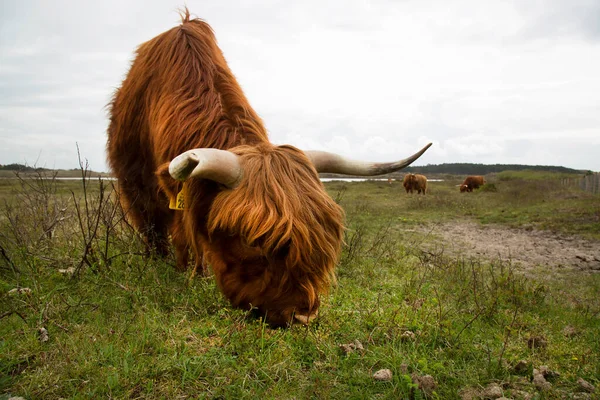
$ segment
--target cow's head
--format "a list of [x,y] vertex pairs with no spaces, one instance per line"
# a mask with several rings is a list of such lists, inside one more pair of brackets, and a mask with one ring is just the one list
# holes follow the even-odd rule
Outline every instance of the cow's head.
[[[326,292],[334,279],[334,268],[341,250],[343,230],[343,211],[327,193],[319,179],[318,172],[333,172],[356,175],[376,175],[400,169],[415,161],[429,146],[409,158],[395,163],[379,164],[350,161],[334,154],[322,152],[303,152],[291,146],[276,146],[266,143],[253,146],[238,146],[227,151],[212,149],[194,149],[181,154],[170,163],[169,172],[174,179],[186,181],[188,187],[184,220],[188,237],[195,234],[202,242],[204,255],[214,272],[220,288],[233,305],[246,308],[255,307],[273,325],[286,325],[295,320],[306,323],[316,317],[320,293]],[[219,185],[219,189],[207,211],[202,189],[208,180]]]
[[462,193],[468,191],[469,186],[465,184],[461,184],[460,187],[460,192]]

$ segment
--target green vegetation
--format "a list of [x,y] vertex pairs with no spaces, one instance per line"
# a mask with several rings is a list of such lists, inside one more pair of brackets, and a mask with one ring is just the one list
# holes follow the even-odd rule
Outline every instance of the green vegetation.
[[[140,236],[125,223],[110,184],[89,180],[82,191],[82,182],[33,179],[0,181],[0,398],[9,394],[32,398],[263,398],[267,399],[340,398],[421,398],[455,399],[466,393],[478,393],[492,382],[500,385],[506,397],[519,398],[518,390],[542,398],[567,398],[578,389],[577,378],[600,385],[600,275],[563,271],[556,280],[540,274],[539,278],[526,277],[507,261],[455,256],[423,247],[430,239],[426,227],[441,221],[467,220],[558,231],[600,240],[600,198],[560,184],[558,177],[517,176],[513,179],[488,179],[495,189],[459,194],[460,177],[430,184],[426,196],[407,195],[399,182],[328,183],[328,191],[346,209],[348,229],[338,271],[338,284],[323,299],[319,319],[307,327],[296,325],[287,330],[271,329],[245,311],[232,309],[221,295],[211,277],[189,279],[189,275],[173,271],[174,259],[161,260],[145,256]],[[544,365],[561,374],[541,393],[531,381],[532,369]],[[420,390],[412,375],[432,375],[438,386],[432,391]],[[372,374],[383,367],[392,370],[392,381],[374,381]],[[363,349],[345,346],[359,341]],[[27,288],[31,291],[10,292],[13,288]]]
[[[501,181],[516,180],[529,180],[546,181],[555,182],[563,178],[572,178],[576,177],[572,173],[566,172],[540,171],[530,170],[506,170],[497,174],[497,179]],[[580,178],[583,175],[579,175]]]
[[577,170],[560,166],[523,165],[517,164],[485,164],[463,163],[447,163],[443,164],[430,164],[423,166],[408,167],[404,171],[409,172],[427,174],[443,174],[466,175],[484,175],[506,171],[530,171],[558,173],[571,174],[582,174],[582,171]]

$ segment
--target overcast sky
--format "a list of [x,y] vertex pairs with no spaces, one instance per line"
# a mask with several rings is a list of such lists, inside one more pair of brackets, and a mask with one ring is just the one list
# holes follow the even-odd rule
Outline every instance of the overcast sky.
[[[304,149],[323,149],[356,158],[387,161],[406,156],[430,141],[435,144],[415,165],[455,162],[558,165],[600,171],[600,0],[500,1],[462,0],[456,1],[261,0],[255,1],[202,0],[186,2],[191,13],[206,20],[214,29],[218,42],[251,104],[264,119],[272,141],[278,144],[288,143]],[[179,23],[178,10],[185,2],[160,0],[47,1],[7,0],[0,2],[0,164],[23,163],[54,168],[77,168],[76,142],[93,170],[107,170],[105,159],[107,115],[105,107],[128,70],[136,46]]]

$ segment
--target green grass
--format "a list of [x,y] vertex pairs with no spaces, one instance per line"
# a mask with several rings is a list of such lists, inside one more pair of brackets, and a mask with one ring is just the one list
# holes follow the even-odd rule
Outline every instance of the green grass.
[[[578,234],[589,238],[600,239],[600,197],[566,186],[561,186],[560,179],[552,179],[547,180],[537,179],[528,180],[520,179],[492,182],[495,191],[483,188],[472,193],[459,193],[457,185],[462,181],[458,179],[429,183],[428,195],[422,196],[408,196],[399,183],[390,187],[387,183],[374,181],[351,185],[341,182],[331,182],[329,187],[334,196],[341,196],[341,202],[352,221],[371,221],[376,218],[381,222],[391,218],[397,218],[405,224],[420,224],[441,221],[451,221],[457,218],[471,218],[485,224],[490,223],[504,224],[514,227],[539,228],[569,234]],[[526,173],[537,176],[541,174]]]
[[[410,374],[433,375],[438,387],[429,397],[441,399],[459,398],[460,390],[477,390],[493,382],[501,384],[507,397],[518,388],[542,398],[561,398],[575,392],[579,376],[598,386],[600,374],[600,274],[577,275],[565,272],[556,280],[540,271],[539,278],[524,277],[506,261],[458,258],[421,250],[418,243],[428,239],[411,233],[414,227],[460,219],[554,230],[599,239],[600,198],[558,185],[554,179],[515,179],[494,181],[497,192],[458,193],[459,179],[431,183],[427,196],[407,195],[399,183],[390,186],[385,182],[331,183],[326,186],[347,212],[346,242],[338,269],[338,283],[322,301],[319,319],[307,327],[272,329],[244,311],[233,309],[221,295],[211,277],[189,280],[189,274],[175,273],[171,259],[165,261],[144,257],[140,237],[119,223],[118,209],[104,206],[97,231],[93,229],[100,190],[95,183],[88,191],[89,214],[83,211],[81,226],[71,194],[72,189],[81,211],[86,209],[79,183],[60,183],[50,196],[35,195],[30,187],[12,184],[0,185],[0,194],[8,203],[1,212],[0,244],[6,257],[0,257],[0,398],[9,394],[33,398],[241,398],[289,399],[318,398],[426,398],[413,384]],[[561,374],[546,393],[537,393],[528,376],[511,368],[521,359],[533,366],[547,365]],[[392,382],[374,382],[372,374],[383,367],[393,370]],[[339,346],[359,340],[365,348],[345,355]],[[541,335],[548,341],[545,348],[529,348],[528,338]],[[42,326],[49,331],[49,340],[41,343],[37,332]],[[15,287],[29,287],[31,294],[6,294]],[[58,271],[69,267],[79,268],[73,278]],[[569,325],[578,332],[574,337],[564,336],[563,329]],[[58,217],[62,218],[50,235],[43,233]]]
[[554,172],[546,171],[524,170],[507,170],[496,174],[495,178],[501,181],[517,180],[538,181],[555,181],[566,178],[577,178],[582,176],[577,174]]

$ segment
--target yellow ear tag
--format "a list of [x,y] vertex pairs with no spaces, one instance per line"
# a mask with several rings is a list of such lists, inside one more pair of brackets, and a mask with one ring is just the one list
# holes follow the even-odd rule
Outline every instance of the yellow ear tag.
[[175,210],[184,210],[185,184],[177,195],[176,198],[171,198],[170,201],[169,208]]

